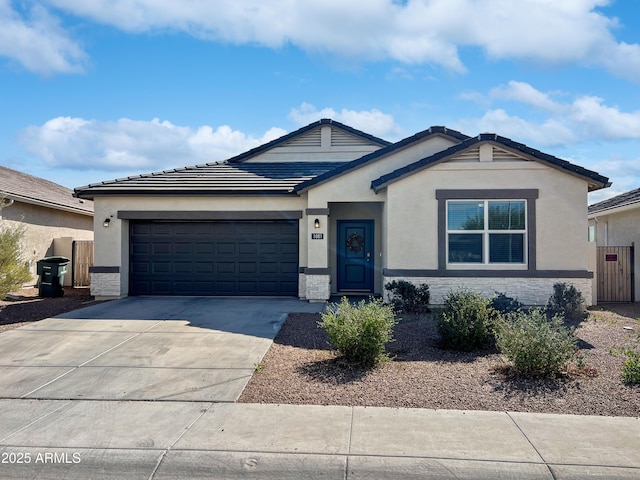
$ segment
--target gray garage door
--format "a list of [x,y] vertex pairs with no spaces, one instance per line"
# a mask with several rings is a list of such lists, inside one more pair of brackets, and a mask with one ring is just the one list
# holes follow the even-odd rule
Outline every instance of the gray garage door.
[[130,235],[130,295],[185,295],[220,296],[229,295],[296,296],[298,292],[298,221],[188,222],[145,222],[131,222]]

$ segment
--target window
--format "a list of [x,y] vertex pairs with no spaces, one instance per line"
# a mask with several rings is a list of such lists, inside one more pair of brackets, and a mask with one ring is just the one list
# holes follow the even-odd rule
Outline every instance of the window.
[[526,220],[526,200],[447,200],[447,262],[451,264],[525,264],[526,240],[527,231]]

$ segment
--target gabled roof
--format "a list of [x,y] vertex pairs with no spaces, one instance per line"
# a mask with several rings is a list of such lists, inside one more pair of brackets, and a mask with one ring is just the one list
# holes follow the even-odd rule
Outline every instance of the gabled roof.
[[91,216],[93,215],[93,202],[74,198],[72,190],[50,181],[11,169],[0,165],[0,195],[8,199],[20,202]]
[[248,151],[226,160],[229,163],[237,163],[245,161],[250,158],[281,145],[299,136],[323,125],[330,125],[346,132],[350,134],[383,147],[392,144],[385,140],[366,133],[331,119],[322,119],[267,143],[254,148]]
[[527,146],[495,134],[485,133],[472,138],[468,138],[463,142],[380,177],[372,182],[371,187],[376,193],[388,185],[417,172],[435,165],[448,159],[483,142],[490,142],[524,154],[550,166],[578,176],[586,180],[589,184],[589,191],[591,191],[610,186],[609,179],[597,173]]
[[291,194],[296,185],[344,164],[340,162],[291,162],[269,163],[225,163],[200,165],[135,176],[98,183],[76,188],[76,195],[83,198],[93,198],[95,194],[103,195],[156,194],[163,195],[228,195]]
[[640,207],[640,188],[637,189],[632,190],[602,201],[593,204],[588,207],[588,214],[594,214],[603,212],[624,207],[629,207],[637,203],[636,207]]
[[296,192],[300,192],[343,174],[347,173],[364,165],[381,159],[396,152],[401,149],[406,148],[427,138],[436,135],[445,136],[459,141],[463,141],[471,138],[459,132],[442,126],[433,126],[428,129],[417,133],[398,142],[388,145],[388,146],[349,162],[342,166],[334,169],[298,185],[295,189]]

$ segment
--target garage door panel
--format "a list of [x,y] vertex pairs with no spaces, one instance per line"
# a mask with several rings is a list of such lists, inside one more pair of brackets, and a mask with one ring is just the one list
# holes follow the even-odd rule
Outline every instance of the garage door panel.
[[155,236],[158,235],[164,236],[168,235],[172,235],[173,231],[173,225],[175,224],[159,223],[151,223],[152,227],[151,234]]
[[298,222],[288,222],[131,222],[131,235],[130,286],[132,295],[297,295],[298,281]]
[[179,274],[189,274],[193,273],[192,263],[182,262],[175,262],[174,265],[174,273]]
[[172,282],[164,281],[150,281],[148,289],[148,294],[159,295],[164,295],[162,294],[168,295],[172,294]]
[[220,242],[216,243],[216,250],[217,254],[231,254],[231,255],[235,254],[236,250],[236,244],[231,242]]
[[213,254],[214,250],[214,248],[213,250],[214,244],[211,242],[196,242],[195,245],[195,253],[198,255],[208,255]]
[[280,246],[280,251],[281,253],[286,255],[293,254],[297,254],[298,250],[298,246],[297,242],[285,242],[287,243],[282,243]]
[[194,251],[194,247],[193,243],[179,242],[181,243],[174,243],[174,254],[179,255],[193,255]]
[[173,254],[172,250],[172,246],[171,243],[163,243],[155,242],[151,244],[151,254],[154,255],[171,255]]
[[195,273],[198,274],[206,274],[210,275],[214,273],[214,264],[211,262],[199,262],[195,264]]

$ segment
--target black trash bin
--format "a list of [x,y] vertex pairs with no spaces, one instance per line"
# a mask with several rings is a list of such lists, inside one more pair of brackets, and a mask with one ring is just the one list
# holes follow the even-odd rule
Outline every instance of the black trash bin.
[[67,273],[70,259],[61,256],[45,257],[37,262],[37,273],[40,277],[39,286],[39,296],[44,297],[61,297],[64,295],[63,286],[64,274]]

